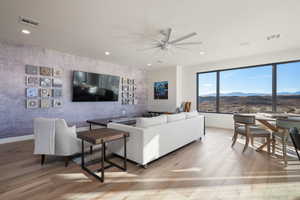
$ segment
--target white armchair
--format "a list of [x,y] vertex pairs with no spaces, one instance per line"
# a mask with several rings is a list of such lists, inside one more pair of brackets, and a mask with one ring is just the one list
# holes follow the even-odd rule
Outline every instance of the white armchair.
[[35,118],[33,122],[34,136],[35,139],[34,144],[34,154],[41,155],[41,163],[43,166],[45,159],[45,155],[49,155],[64,156],[65,158],[65,165],[68,166],[69,156],[82,152],[81,151],[81,140],[78,139],[76,133],[76,126],[68,127],[64,119],[59,119],[39,118]]

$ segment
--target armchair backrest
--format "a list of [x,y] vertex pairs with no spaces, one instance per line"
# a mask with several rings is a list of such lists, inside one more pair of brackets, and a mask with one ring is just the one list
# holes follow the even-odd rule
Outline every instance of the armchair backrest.
[[234,123],[236,124],[251,125],[255,125],[255,116],[248,115],[234,114],[233,119],[234,117]]
[[57,119],[39,118],[35,118],[33,121],[34,141],[34,154],[42,154],[51,155],[55,154],[55,120]]

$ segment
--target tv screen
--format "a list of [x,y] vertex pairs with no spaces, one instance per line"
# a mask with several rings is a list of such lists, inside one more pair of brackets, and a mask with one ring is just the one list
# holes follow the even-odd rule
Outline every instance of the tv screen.
[[75,102],[94,101],[118,101],[119,91],[119,84],[120,78],[117,76],[108,75],[92,73],[78,71],[74,71],[73,74],[73,99],[71,99]]

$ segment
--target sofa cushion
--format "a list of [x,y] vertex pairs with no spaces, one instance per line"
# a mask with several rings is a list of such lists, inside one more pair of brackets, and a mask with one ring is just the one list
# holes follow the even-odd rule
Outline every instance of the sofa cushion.
[[185,113],[186,117],[186,119],[194,118],[195,117],[199,116],[199,113],[197,111],[193,111],[191,112],[187,112]]
[[180,113],[178,114],[173,114],[167,115],[167,122],[169,122],[167,123],[181,120],[185,120],[186,118],[186,117],[184,113]]
[[144,128],[152,126],[159,125],[166,123],[167,123],[167,116],[163,115],[160,116],[148,118],[137,118],[136,121],[136,127]]

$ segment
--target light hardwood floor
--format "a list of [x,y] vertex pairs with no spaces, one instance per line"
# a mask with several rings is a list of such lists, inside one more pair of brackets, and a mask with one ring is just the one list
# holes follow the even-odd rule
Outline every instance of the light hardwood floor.
[[73,199],[80,200],[178,200],[192,199],[197,200],[224,199],[228,200],[241,199],[269,199],[300,200],[300,162],[295,160],[285,169],[278,158],[273,158],[264,152],[257,152],[250,147],[243,155],[243,144],[237,142],[234,148],[231,148],[232,131],[228,130],[209,128],[203,141],[197,141],[149,165],[148,169],[139,168],[130,163],[128,172],[121,172],[116,169],[111,169],[106,172],[106,180],[103,184],[89,175],[83,172],[79,166],[74,163],[70,163],[69,167],[65,168],[63,162],[55,159],[47,160],[44,166],[40,166],[40,157],[32,155],[33,147],[33,142],[29,141],[0,145],[0,200],[20,199],[41,200],[56,199],[69,200]]

